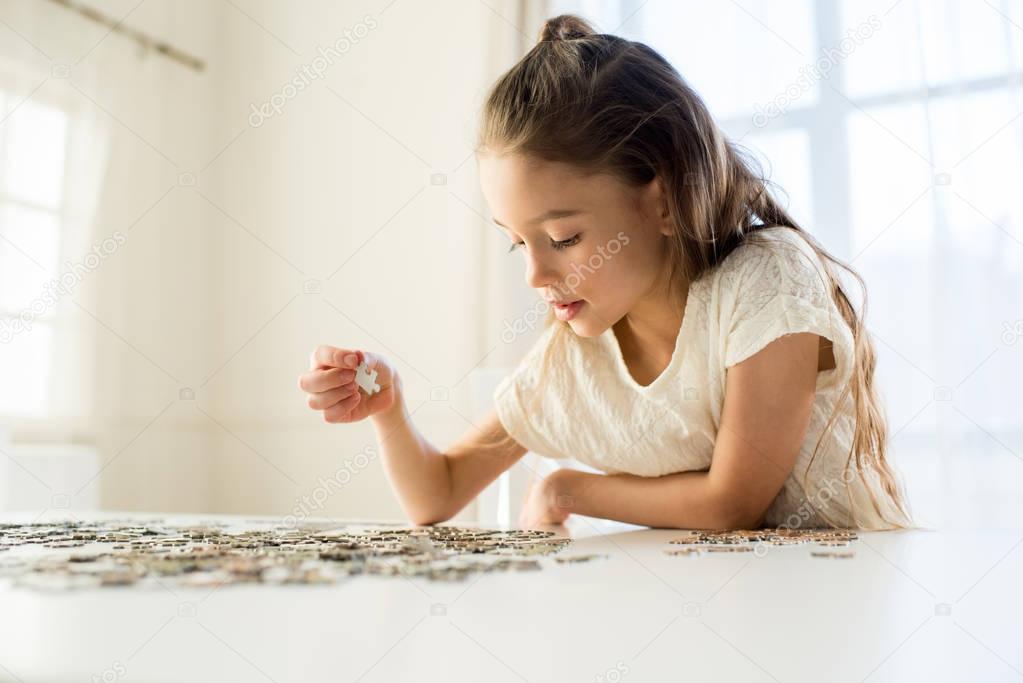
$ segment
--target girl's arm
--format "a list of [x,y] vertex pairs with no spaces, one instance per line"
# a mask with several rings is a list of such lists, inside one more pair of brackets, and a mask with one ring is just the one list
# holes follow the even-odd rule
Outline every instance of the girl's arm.
[[389,409],[371,416],[381,449],[384,469],[408,518],[415,524],[426,525],[448,520],[460,511],[488,485],[523,456],[528,450],[508,435],[494,411],[490,412],[478,427],[472,428],[443,453],[418,433],[407,412],[400,382],[397,378],[395,401]]
[[[448,519],[456,514],[484,488],[525,454],[526,449],[507,434],[494,412],[490,413],[479,427],[473,429],[443,453],[431,445],[415,428],[406,409],[401,378],[384,356],[364,351],[319,345],[310,357],[310,370],[299,377],[299,387],[306,392],[308,407],[322,412],[327,423],[353,423],[371,417],[381,448],[384,469],[408,518],[415,524],[430,524]],[[361,393],[355,379],[362,362],[375,374],[378,390],[371,394]]]
[[757,527],[793,469],[807,429],[815,394],[820,337],[812,332],[782,336],[757,353],[728,369],[722,418],[709,471],[686,472],[656,477],[642,477],[624,474],[601,475],[572,470],[557,471],[544,480],[546,502],[553,516],[567,512],[655,527],[702,529],[732,529]]

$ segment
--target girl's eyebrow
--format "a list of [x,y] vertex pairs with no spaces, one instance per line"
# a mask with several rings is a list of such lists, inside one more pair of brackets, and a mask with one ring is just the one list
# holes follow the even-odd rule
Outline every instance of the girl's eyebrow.
[[[569,217],[585,213],[584,211],[577,209],[554,209],[546,212],[528,221],[527,224],[538,224],[546,221]],[[494,218],[494,222],[500,226],[509,229],[505,224]]]

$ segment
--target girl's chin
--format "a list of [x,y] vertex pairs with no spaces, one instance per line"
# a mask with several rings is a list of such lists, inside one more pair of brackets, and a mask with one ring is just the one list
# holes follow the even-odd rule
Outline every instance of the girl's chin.
[[592,325],[589,321],[583,321],[578,319],[574,319],[563,323],[571,328],[574,333],[579,337],[587,338],[599,336],[604,331],[599,329],[594,329]]

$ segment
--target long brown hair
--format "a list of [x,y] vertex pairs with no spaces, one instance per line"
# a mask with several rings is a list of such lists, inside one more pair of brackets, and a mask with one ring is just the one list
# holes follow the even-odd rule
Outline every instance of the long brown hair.
[[[854,360],[848,385],[843,389],[803,475],[804,489],[811,464],[846,401],[853,400],[854,434],[843,476],[848,494],[850,478],[846,476],[853,463],[861,479],[867,471],[876,474],[886,494],[906,519],[910,518],[903,492],[887,458],[887,427],[883,405],[873,384],[877,355],[864,324],[867,302],[865,282],[852,268],[827,252],[768,192],[769,183],[755,158],[723,135],[700,97],[662,56],[647,45],[596,31],[587,21],[573,15],[560,15],[545,22],[536,45],[495,83],[482,109],[477,152],[519,153],[548,161],[569,163],[586,173],[610,173],[632,186],[644,186],[660,174],[675,230],[670,242],[670,281],[692,282],[717,265],[740,244],[759,241],[757,231],[778,225],[800,234],[818,255],[828,281],[826,285],[854,340]],[[862,291],[862,314],[857,312],[832,266],[842,269],[856,279]],[[905,527],[899,520],[888,520],[870,486],[866,486],[876,513],[894,527]],[[828,523],[838,525],[821,510]],[[856,517],[850,494],[850,513]]]

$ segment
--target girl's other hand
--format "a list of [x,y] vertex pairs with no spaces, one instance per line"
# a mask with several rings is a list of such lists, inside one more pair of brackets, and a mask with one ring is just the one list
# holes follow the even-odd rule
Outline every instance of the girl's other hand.
[[524,506],[519,517],[519,528],[524,529],[542,529],[546,526],[563,524],[570,514],[572,499],[564,493],[559,483],[562,479],[564,470],[558,470],[539,481],[533,483]]

